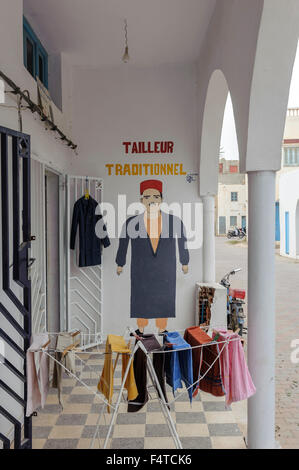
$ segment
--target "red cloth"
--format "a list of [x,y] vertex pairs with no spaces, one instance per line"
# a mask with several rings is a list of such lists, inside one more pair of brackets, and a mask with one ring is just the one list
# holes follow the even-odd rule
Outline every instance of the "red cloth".
[[150,189],[155,189],[159,191],[162,195],[162,182],[158,180],[146,180],[140,183],[140,194],[142,195],[145,190]]
[[[199,373],[202,377],[209,368],[209,367],[215,360],[214,364],[204,378],[195,385],[193,395],[195,397],[200,389],[205,392],[210,393],[215,396],[225,396],[220,373],[220,365],[219,358],[215,361],[216,358],[219,353],[218,346],[214,343],[213,345],[192,349],[193,369],[193,378],[194,382],[199,379]],[[184,335],[184,339],[192,346],[204,345],[213,341],[211,337],[198,326],[187,328]],[[219,345],[220,349],[223,345]]]

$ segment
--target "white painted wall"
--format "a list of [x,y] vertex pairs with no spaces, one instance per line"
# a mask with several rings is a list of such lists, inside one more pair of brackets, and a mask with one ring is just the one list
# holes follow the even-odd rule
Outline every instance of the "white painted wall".
[[[279,183],[280,207],[280,228],[281,232],[280,255],[299,259],[299,212],[298,208],[299,194],[299,187],[298,183],[299,179],[299,170],[288,173],[282,174],[281,173]],[[286,254],[285,249],[285,212],[289,212],[289,255]]]
[[[195,106],[195,95],[196,89],[195,66],[164,66],[148,68],[131,67],[121,64],[118,68],[102,69],[98,71],[77,69],[74,73],[74,106],[73,129],[79,140],[80,153],[75,168],[77,174],[101,177],[104,179],[104,201],[117,205],[118,194],[126,194],[128,204],[139,201],[139,182],[150,177],[118,176],[107,176],[106,163],[132,163],[140,161],[140,157],[133,158],[124,154],[122,142],[126,140],[144,140],[148,141],[161,140],[173,140],[175,144],[174,157],[168,157],[166,161],[182,162],[186,172],[196,172],[197,168]],[[122,333],[127,324],[136,325],[135,320],[130,320],[129,313],[130,289],[130,264],[126,265],[121,276],[117,278],[115,259],[119,240],[114,239],[111,246],[103,251],[104,281],[104,332]],[[190,272],[184,276],[179,265],[177,273],[177,318],[169,321],[169,328],[183,328],[194,323],[195,301],[195,283],[200,280],[202,271],[201,249],[191,251]],[[185,176],[163,176],[164,189],[163,194],[165,202],[199,202],[197,183],[187,183]],[[143,162],[163,162],[163,156],[141,158]]]

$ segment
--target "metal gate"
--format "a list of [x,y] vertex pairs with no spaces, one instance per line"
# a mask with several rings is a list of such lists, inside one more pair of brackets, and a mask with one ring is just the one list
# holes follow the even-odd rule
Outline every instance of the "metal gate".
[[67,263],[67,286],[66,290],[67,296],[67,308],[68,330],[77,329],[82,332],[82,336],[81,346],[85,349],[102,343],[103,321],[102,323],[103,305],[103,272],[102,265],[98,266],[78,268],[78,249],[79,235],[77,232],[76,241],[76,248],[74,251],[70,250],[70,230],[74,205],[77,200],[84,195],[86,187],[88,188],[90,196],[100,204],[103,200],[103,181],[99,178],[75,176],[66,176],[67,192]]
[[5,448],[10,448],[10,443],[13,439],[15,448],[32,448],[32,429],[31,418],[26,418],[25,413],[27,397],[26,374],[26,351],[29,346],[31,331],[31,283],[28,272],[33,260],[29,258],[29,252],[31,245],[31,230],[30,223],[31,219],[30,196],[30,136],[0,126],[1,144],[1,225],[0,231],[2,239],[0,266],[0,344],[1,348],[0,365],[0,440]]

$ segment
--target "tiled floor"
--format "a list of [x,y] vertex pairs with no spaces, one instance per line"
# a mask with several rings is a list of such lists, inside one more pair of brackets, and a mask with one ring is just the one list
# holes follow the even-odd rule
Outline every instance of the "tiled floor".
[[[33,449],[84,449],[90,447],[96,426],[99,412],[102,406],[101,401],[74,379],[64,375],[63,384],[63,390],[64,408],[62,412],[58,404],[57,391],[51,388],[45,408],[39,412],[37,417],[33,417]],[[245,448],[244,440],[231,409],[225,409],[224,398],[217,398],[205,393],[201,392],[193,402],[191,407],[186,393],[181,396],[170,408],[183,448],[209,449],[214,448]],[[126,413],[126,403],[121,403],[109,448],[116,449],[170,449],[175,447],[153,389],[149,389],[152,398],[138,413]],[[89,356],[85,355],[81,357],[88,363],[93,372],[91,373],[87,366],[83,369],[82,378],[95,391],[103,361],[103,356]],[[111,415],[105,413],[101,421],[100,432],[100,438],[96,442],[94,448],[102,447]],[[119,386],[121,381],[121,363],[120,361],[115,373],[115,386]],[[173,399],[172,391],[168,386],[167,390],[169,401]]]

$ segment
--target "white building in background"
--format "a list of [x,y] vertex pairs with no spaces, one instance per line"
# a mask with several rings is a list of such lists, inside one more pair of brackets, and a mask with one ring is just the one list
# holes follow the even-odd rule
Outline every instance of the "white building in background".
[[282,153],[282,169],[277,173],[276,180],[276,241],[280,241],[280,255],[295,258],[299,258],[299,211],[298,207],[299,193],[299,108],[290,108],[287,113]]
[[229,229],[230,228],[235,226],[245,228],[247,227],[247,208],[248,204],[247,191],[247,179],[245,174],[239,174],[239,160],[228,160],[221,158],[219,165],[219,180],[218,193],[215,199],[216,212],[215,215],[215,232],[217,236],[226,235]]

